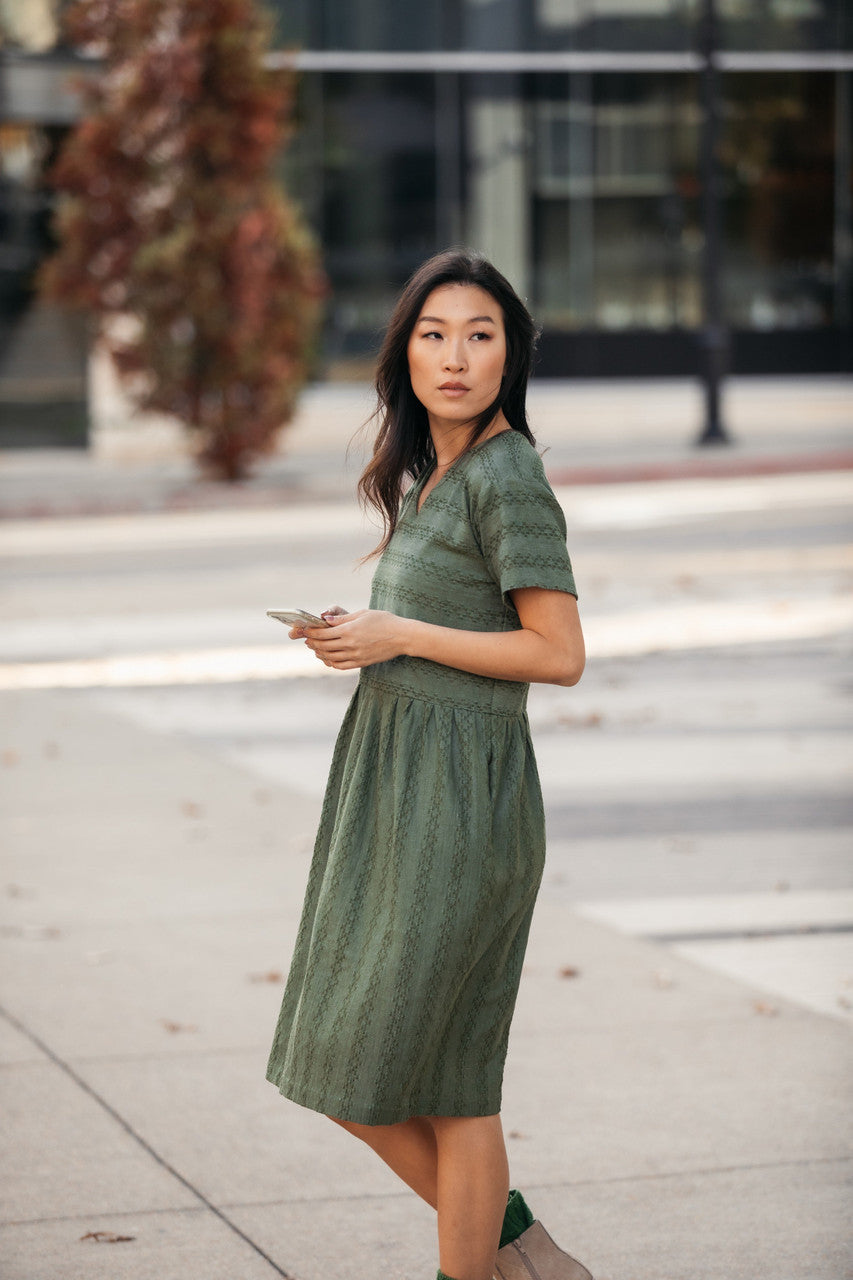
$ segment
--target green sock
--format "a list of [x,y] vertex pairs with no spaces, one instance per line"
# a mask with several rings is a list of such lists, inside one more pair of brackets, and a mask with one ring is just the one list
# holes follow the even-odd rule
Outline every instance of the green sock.
[[534,1222],[534,1218],[521,1193],[516,1190],[510,1190],[500,1240],[499,1249],[511,1243],[520,1237]]
[[440,1270],[439,1270],[437,1274],[437,1280],[452,1280],[452,1277],[448,1276]]

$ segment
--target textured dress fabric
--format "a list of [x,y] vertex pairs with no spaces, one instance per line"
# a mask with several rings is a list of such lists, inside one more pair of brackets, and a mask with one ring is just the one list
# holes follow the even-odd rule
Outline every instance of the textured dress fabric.
[[[417,1115],[490,1115],[499,1112],[507,1041],[532,913],[545,859],[544,812],[526,712],[528,684],[473,675],[423,659],[404,656],[363,668],[336,742],[295,949],[266,1075],[285,1096],[311,1109],[360,1124],[390,1124]],[[463,454],[417,509],[428,472],[410,489],[373,581],[371,607],[458,629],[499,632],[521,627],[509,592],[532,585],[575,594],[563,516],[534,447],[516,431],[504,431]]]

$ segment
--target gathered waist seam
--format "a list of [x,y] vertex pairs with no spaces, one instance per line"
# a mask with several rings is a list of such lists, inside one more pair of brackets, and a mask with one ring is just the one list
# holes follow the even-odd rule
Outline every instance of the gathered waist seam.
[[399,697],[405,697],[416,701],[444,706],[454,710],[468,711],[509,720],[523,719],[525,712],[525,706],[512,710],[505,710],[466,701],[457,697],[442,697],[426,693],[403,684],[390,681],[368,674],[368,669],[362,669],[360,683],[391,693]]

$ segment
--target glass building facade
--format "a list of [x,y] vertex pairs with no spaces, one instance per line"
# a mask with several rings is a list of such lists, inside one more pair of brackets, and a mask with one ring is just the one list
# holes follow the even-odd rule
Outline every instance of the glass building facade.
[[[692,373],[698,370],[705,244],[701,157],[701,0],[455,0],[451,3],[382,5],[372,0],[279,3],[279,40],[301,70],[300,131],[286,159],[287,177],[321,238],[334,290],[326,349],[332,370],[345,373],[372,349],[395,293],[418,261],[438,248],[462,242],[489,254],[525,295],[543,329],[539,372],[548,376]],[[829,372],[853,369],[851,237],[853,6],[844,0],[716,0],[714,63],[718,71],[721,248],[718,267],[733,372]]]
[[[464,243],[489,255],[525,296],[543,329],[539,374],[549,377],[690,374],[699,371],[707,213],[703,198],[702,32],[707,0],[333,0],[266,0],[275,15],[278,50],[272,62],[299,70],[298,127],[282,162],[282,175],[321,241],[331,285],[322,370],[330,377],[364,376],[396,292],[419,261],[439,248]],[[720,245],[718,271],[730,369],[735,372],[853,372],[853,238],[851,234],[853,115],[853,4],[848,0],[717,0],[712,59],[717,72]],[[55,0],[30,0],[23,6],[5,5],[0,136],[0,398],[7,396],[21,362],[21,330],[33,326],[31,278],[46,245],[50,196],[42,180],[44,167],[77,110],[66,86],[72,52],[61,48]],[[81,338],[42,314],[39,323],[67,363],[56,385],[72,387]]]

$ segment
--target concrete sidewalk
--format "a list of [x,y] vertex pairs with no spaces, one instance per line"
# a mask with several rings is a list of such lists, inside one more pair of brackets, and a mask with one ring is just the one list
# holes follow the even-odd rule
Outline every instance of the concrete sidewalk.
[[[7,854],[0,1040],[7,1140],[0,1270],[5,1280],[252,1280],[273,1275],[308,1280],[433,1280],[436,1263],[433,1216],[364,1149],[323,1119],[282,1100],[263,1079],[266,1055],[301,900],[318,803],[283,785],[261,786],[249,773],[177,740],[116,718],[74,692],[7,694],[3,780]],[[542,896],[537,912],[510,1049],[504,1111],[514,1177],[555,1235],[589,1264],[598,1280],[839,1280],[849,1273],[850,1070],[853,1047],[849,1024],[749,988],[580,916],[558,897]]]
[[[800,604],[836,603],[847,588],[840,496],[824,500],[841,475],[798,480],[799,471],[849,467],[853,422],[849,381],[740,382],[728,389],[733,447],[696,452],[699,394],[688,384],[536,385],[531,407],[550,473],[562,483],[672,479],[674,483],[587,488],[573,496],[573,544],[584,567],[588,616],[612,613],[624,657],[608,663],[605,643],[579,691],[538,690],[552,724],[537,727],[540,770],[552,796],[549,880],[539,900],[510,1047],[503,1109],[514,1178],[553,1233],[604,1280],[831,1280],[851,1276],[851,1026],[845,986],[821,1012],[701,963],[703,920],[692,951],[631,934],[638,897],[650,932],[649,894],[672,895],[679,865],[693,865],[693,912],[706,892],[719,913],[721,891],[772,900],[774,919],[806,891],[847,890],[843,816],[846,630],[808,643],[735,635],[715,668],[710,649],[691,667],[689,637],[639,669],[623,636],[641,640],[644,611],[658,607],[669,633],[698,613],[708,645],[706,609],[744,625],[757,601],[789,620]],[[6,1117],[0,1274],[8,1280],[434,1280],[435,1218],[362,1147],[322,1118],[281,1100],[263,1075],[303,892],[323,779],[308,787],[349,677],[320,705],[312,683],[297,677],[215,699],[210,685],[181,701],[173,688],[119,704],[97,690],[4,690],[0,762],[4,863],[0,941],[0,1074]],[[348,523],[358,455],[345,462],[345,441],[370,408],[364,387],[313,389],[280,455],[246,486],[203,485],[166,431],[106,423],[93,454],[9,453],[0,458],[0,514],[9,517],[210,509],[185,518],[20,522],[7,567],[24,660],[123,652],[121,647],[245,643],[241,612],[260,620],[270,586],[284,578],[296,595],[345,589],[358,540]],[[680,525],[698,490],[676,477],[789,470],[764,524],[765,494],[739,506],[724,484],[705,485],[699,522]],[[284,717],[296,735],[283,755],[274,725]],[[675,816],[650,828],[646,797]],[[251,769],[246,758],[269,750],[269,770]],[[576,893],[580,857],[587,889]]]
[[[574,382],[533,382],[529,399],[530,419],[554,481],[571,484],[850,468],[853,464],[853,380],[844,378],[746,379],[731,379],[723,400],[731,442],[728,446],[696,448],[702,420],[701,390],[694,381]],[[279,451],[259,465],[251,480],[232,486],[199,479],[184,435],[174,422],[160,418],[133,418],[111,382],[97,397],[91,449],[87,452],[60,450],[8,451],[0,455],[0,518],[299,504],[350,497],[369,448],[370,431],[358,432],[372,411],[371,390],[365,385],[324,384],[312,387],[303,395],[297,417],[280,439]]]

